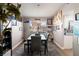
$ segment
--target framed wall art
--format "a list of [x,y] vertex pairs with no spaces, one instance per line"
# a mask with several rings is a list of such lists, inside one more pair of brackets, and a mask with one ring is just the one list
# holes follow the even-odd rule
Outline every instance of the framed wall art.
[[11,23],[12,26],[17,26],[17,20],[12,20]]
[[75,20],[78,21],[79,21],[79,13],[76,13],[75,16]]

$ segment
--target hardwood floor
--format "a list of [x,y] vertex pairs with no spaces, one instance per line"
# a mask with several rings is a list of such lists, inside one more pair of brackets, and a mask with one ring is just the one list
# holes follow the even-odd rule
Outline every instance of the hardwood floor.
[[73,56],[73,50],[71,49],[67,49],[63,50],[63,51],[66,57],[67,56]]
[[[64,56],[64,53],[54,43],[50,42],[50,41],[48,42],[48,55],[45,55],[42,53],[42,56]],[[18,47],[14,49],[12,54],[13,56],[28,56],[27,54],[27,52],[24,51],[24,44],[23,43],[20,45]],[[35,54],[34,56],[39,56],[38,54]],[[26,48],[26,51],[27,51],[27,48]],[[30,55],[29,56],[30,56]]]

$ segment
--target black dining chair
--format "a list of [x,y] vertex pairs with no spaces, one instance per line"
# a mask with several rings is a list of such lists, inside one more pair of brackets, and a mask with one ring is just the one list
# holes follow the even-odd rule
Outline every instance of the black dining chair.
[[27,49],[27,55],[29,55],[29,50],[31,46],[31,41],[25,41],[24,44],[24,52],[26,52],[26,47]]
[[40,36],[40,33],[36,33],[35,36]]
[[32,56],[34,52],[38,52],[41,56],[41,36],[31,36],[31,50],[30,48],[31,52],[31,54]]

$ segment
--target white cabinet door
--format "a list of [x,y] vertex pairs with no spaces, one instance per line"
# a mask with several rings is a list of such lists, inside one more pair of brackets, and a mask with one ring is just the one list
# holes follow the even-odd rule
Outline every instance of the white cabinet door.
[[73,36],[69,36],[65,35],[64,38],[64,49],[72,49],[73,45]]

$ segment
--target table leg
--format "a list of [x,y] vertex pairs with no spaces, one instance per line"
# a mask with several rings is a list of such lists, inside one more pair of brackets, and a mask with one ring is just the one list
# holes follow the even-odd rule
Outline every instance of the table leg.
[[25,51],[25,43],[24,45],[24,53]]
[[28,48],[28,55],[29,53],[29,41],[26,43],[28,43],[27,46],[28,44],[27,50]]
[[44,49],[44,53],[46,56],[46,45]]
[[44,46],[45,46],[44,49],[44,53],[46,56],[46,40]]

